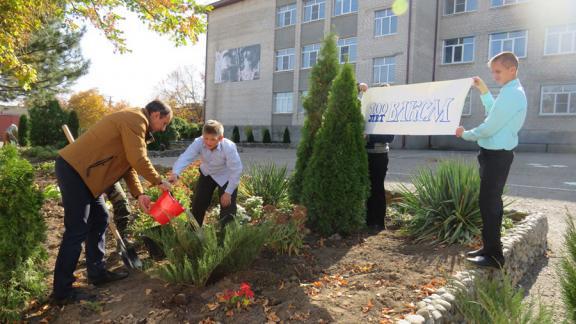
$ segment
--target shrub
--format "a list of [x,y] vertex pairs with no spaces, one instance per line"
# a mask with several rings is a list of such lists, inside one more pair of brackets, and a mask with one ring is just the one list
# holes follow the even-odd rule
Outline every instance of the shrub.
[[76,111],[72,110],[69,114],[68,120],[67,124],[74,138],[77,138],[79,134],[79,120],[78,115]]
[[19,157],[16,148],[9,146],[0,150],[0,287],[0,322],[10,319],[15,320],[24,306],[26,300],[38,295],[43,291],[42,286],[43,275],[40,275],[39,264],[46,256],[41,243],[46,239],[46,225],[40,212],[43,202],[42,193],[34,183],[34,170],[29,162]]
[[272,224],[271,231],[268,241],[268,246],[278,254],[298,255],[304,244],[306,213],[305,207],[295,205],[287,208],[278,209],[272,206],[267,206],[265,209],[265,219],[269,220]]
[[177,283],[191,283],[199,287],[203,286],[220,278],[225,275],[242,269],[249,265],[256,258],[264,244],[269,233],[268,224],[254,225],[241,225],[235,221],[225,225],[223,242],[217,230],[215,225],[205,225],[200,228],[183,221],[177,221],[168,226],[163,227],[161,232],[154,238],[162,247],[168,262],[159,267],[158,272],[161,277],[170,282]]
[[291,142],[290,133],[288,127],[286,127],[283,134],[283,143],[288,144],[292,143]]
[[244,131],[245,133],[246,138],[246,142],[250,143],[254,143],[255,141],[253,133],[253,131],[252,127],[246,127]]
[[34,166],[35,171],[38,175],[43,176],[53,176],[55,173],[55,162],[53,161],[44,161],[46,162],[39,163]]
[[19,120],[18,131],[18,137],[19,145],[22,146],[29,146],[30,144],[30,132],[28,120],[28,116],[26,115],[22,115]]
[[51,100],[46,105],[34,107],[29,110],[30,118],[30,137],[31,145],[36,146],[47,146],[64,147],[67,143],[65,136],[61,129],[62,125],[67,123],[69,117],[67,113],[63,111],[57,100]]
[[334,34],[330,34],[324,40],[317,63],[314,66],[311,71],[309,83],[309,93],[304,99],[303,104],[306,114],[304,124],[301,130],[301,138],[297,150],[297,158],[294,176],[291,184],[290,195],[292,200],[298,204],[301,200],[305,171],[310,162],[312,156],[316,134],[322,124],[323,116],[328,104],[328,98],[332,83],[338,72],[339,66],[336,42],[336,38]]
[[565,240],[564,244],[565,248],[565,255],[562,260],[560,266],[560,281],[562,289],[562,294],[567,316],[571,322],[576,322],[576,227],[572,217],[569,213],[566,219],[567,225],[567,229],[564,236]]
[[358,230],[365,226],[366,211],[365,205],[369,190],[368,169],[368,162],[363,135],[364,131],[364,119],[360,110],[360,103],[357,97],[357,88],[351,65],[346,64],[333,83],[329,99],[328,108],[324,116],[324,120],[314,142],[313,154],[304,176],[302,203],[307,209],[309,227],[323,235],[329,236],[335,233],[346,235]]
[[54,160],[58,157],[58,150],[50,146],[35,146],[24,149],[22,152],[22,156],[39,161]]
[[288,202],[288,197],[289,183],[287,179],[287,166],[278,167],[275,163],[268,161],[270,162],[258,163],[251,166],[247,174],[242,177],[242,183],[239,189],[241,196],[246,197],[258,196],[262,198],[264,205],[270,205],[279,206]]
[[240,143],[240,134],[238,126],[234,126],[232,136],[232,141],[235,143]]
[[174,125],[170,123],[164,132],[154,132],[154,142],[148,144],[148,150],[165,150],[170,148],[170,143],[178,138],[178,134]]
[[272,142],[270,133],[269,129],[265,128],[263,132],[263,138],[262,142],[265,143],[270,143]]
[[480,187],[480,180],[477,169],[471,165],[458,161],[447,160],[438,164],[435,172],[427,168],[419,169],[411,181],[415,188],[414,192],[402,185],[401,191],[404,198],[398,205],[413,217],[407,228],[408,233],[419,242],[425,241],[437,244],[467,244],[473,241],[476,236],[480,234],[482,224],[478,200]]
[[459,312],[464,316],[466,323],[475,324],[493,323],[500,324],[521,324],[539,324],[552,323],[552,314],[550,310],[541,303],[523,303],[524,293],[522,289],[516,290],[507,275],[503,275],[503,277],[491,279],[481,277],[475,280],[475,290],[470,294],[460,291],[456,299],[456,306]]

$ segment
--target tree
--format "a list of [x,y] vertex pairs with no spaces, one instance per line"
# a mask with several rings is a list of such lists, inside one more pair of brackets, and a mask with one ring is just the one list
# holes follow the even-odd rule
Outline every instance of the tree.
[[232,137],[232,141],[235,143],[240,143],[240,134],[238,126],[234,126],[233,131]]
[[246,142],[251,143],[255,142],[254,135],[253,136],[253,131],[252,127],[246,127],[244,130],[246,138]]
[[45,28],[38,30],[32,35],[28,45],[18,52],[18,59],[22,62],[31,66],[36,72],[36,80],[29,82],[25,88],[16,74],[8,69],[0,69],[0,101],[8,101],[20,99],[25,96],[37,104],[41,104],[54,95],[65,91],[81,76],[88,72],[89,62],[83,59],[80,49],[80,40],[85,30],[75,31],[67,31],[61,22],[55,21],[45,25]]
[[265,130],[264,128],[263,134],[263,138],[262,142],[265,143],[270,143],[272,142],[271,139],[270,131],[266,128]]
[[76,29],[78,20],[87,21],[103,32],[119,52],[123,53],[128,51],[122,31],[118,28],[118,24],[124,17],[116,13],[124,9],[136,14],[140,20],[146,23],[150,29],[161,34],[168,34],[176,45],[184,45],[189,41],[195,43],[198,39],[198,35],[205,32],[206,24],[205,14],[211,9],[211,5],[203,5],[194,0],[150,0],[146,1],[138,0],[62,0],[58,1],[48,0],[12,0],[3,2],[0,6],[0,59],[0,65],[5,73],[8,72],[19,80],[24,89],[30,89],[30,85],[38,79],[38,73],[34,66],[21,60],[18,55],[22,50],[28,46],[33,34],[42,28],[47,16],[64,22],[68,29]]
[[363,137],[364,127],[364,120],[360,110],[360,103],[357,97],[357,88],[351,65],[346,63],[332,85],[327,111],[324,115],[324,121],[317,135],[314,143],[313,154],[309,165],[305,171],[302,200],[308,211],[309,226],[314,230],[326,236],[336,233],[346,235],[361,228],[365,223],[365,204],[369,190],[367,154],[365,150],[365,142]]
[[32,146],[51,146],[62,147],[66,145],[67,141],[61,129],[62,125],[68,122],[69,115],[61,108],[60,103],[56,100],[52,100],[42,106],[36,106],[29,110],[30,118],[30,138]]
[[67,124],[70,130],[70,131],[74,137],[75,138],[77,138],[79,134],[79,121],[77,113],[74,111],[70,111],[69,114],[68,122]]
[[290,133],[288,127],[286,127],[283,134],[283,143],[288,144],[292,143],[291,142]]
[[81,132],[85,131],[104,116],[110,112],[110,104],[102,94],[101,95],[97,89],[90,89],[90,90],[78,92],[72,95],[68,101],[67,105],[68,109],[75,111],[78,116]]
[[172,72],[163,80],[157,86],[158,97],[169,104],[174,110],[176,116],[183,118],[190,122],[202,122],[203,116],[204,82],[204,78],[203,74],[199,72],[192,66],[182,66]]
[[305,98],[303,104],[306,113],[306,117],[301,132],[301,137],[297,152],[297,158],[295,172],[291,186],[291,197],[294,202],[300,202],[305,171],[310,159],[313,150],[316,133],[320,127],[322,122],[322,117],[326,108],[328,100],[328,96],[333,79],[336,77],[339,67],[335,35],[330,33],[324,40],[318,61],[312,69],[309,84],[309,93]]
[[27,146],[31,143],[29,139],[30,133],[27,115],[22,115],[19,120],[18,129],[18,141],[20,146]]

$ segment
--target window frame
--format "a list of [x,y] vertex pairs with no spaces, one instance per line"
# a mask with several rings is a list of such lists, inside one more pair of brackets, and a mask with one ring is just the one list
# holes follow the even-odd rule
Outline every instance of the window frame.
[[[295,3],[284,5],[276,8],[276,28],[281,29],[279,28],[284,28],[296,25],[297,23],[297,6],[298,5]],[[290,12],[290,24],[285,24],[285,14],[287,13]],[[280,15],[284,13],[283,20],[284,25],[280,25]],[[282,10],[285,9],[287,10]]]
[[[447,65],[468,64],[472,64],[475,62],[476,40],[476,36],[463,36],[465,37],[460,37],[445,39],[443,40],[442,53],[442,65]],[[472,59],[469,61],[463,61],[453,62],[454,55],[452,55],[452,60],[450,63],[446,63],[446,47],[449,46],[453,48],[460,46],[462,47],[462,58],[464,58],[464,51],[466,43],[463,41],[467,38],[472,38]],[[446,45],[446,41],[457,39],[460,43],[460,39],[463,42],[461,43],[454,45]],[[454,54],[454,51],[451,52]]]
[[[275,71],[273,72],[281,72],[292,71],[294,70],[295,60],[295,48],[287,48],[283,49],[277,50],[275,52]],[[279,58],[283,59],[288,56],[288,68],[286,69],[279,69]],[[287,53],[283,53],[281,52],[286,52]]]
[[[326,18],[326,0],[304,0],[303,5],[303,12],[302,23],[307,23],[322,20]],[[313,19],[312,20],[314,7],[318,7],[318,17],[317,19]],[[306,20],[306,12],[309,7],[311,11],[310,16],[310,20]],[[313,4],[308,4],[309,2],[313,2]],[[323,10],[320,9],[323,7]],[[323,11],[323,15],[321,14]]]
[[[545,33],[544,48],[544,56],[568,55],[572,55],[576,54],[576,23],[571,23],[567,24],[551,26],[546,27]],[[558,45],[558,52],[551,53],[547,52],[550,34],[550,29],[555,28],[559,28],[561,27],[567,29],[561,32],[555,32],[551,34],[556,34],[559,36]],[[564,52],[561,51],[562,47],[562,35],[572,33],[572,51]],[[569,30],[570,28],[574,28],[573,30]]]
[[443,16],[450,16],[479,11],[478,10],[478,0],[474,0],[476,1],[476,7],[473,9],[469,9],[470,6],[469,3],[472,0],[464,0],[465,2],[465,10],[460,12],[456,12],[457,0],[451,0],[455,2],[453,2],[453,10],[451,13],[447,13],[448,3],[448,1],[452,1],[450,0],[444,0],[444,5]]
[[[524,56],[520,56],[512,50],[513,53],[520,59],[527,58],[528,54],[528,44],[529,34],[528,30],[514,30],[516,31],[500,32],[490,33],[489,36],[489,40],[488,57],[492,57],[499,53],[503,51],[502,49],[504,40],[510,40],[509,35],[510,34],[512,33],[523,32],[525,33]],[[506,38],[502,40],[501,46],[501,50],[497,53],[493,55],[492,52],[493,47],[492,46],[492,40],[493,36],[499,34],[506,34]],[[518,37],[514,38],[512,38],[513,44],[513,48],[515,47],[516,39],[518,39]]]
[[[373,74],[372,79],[372,84],[377,85],[386,83],[389,84],[394,84],[396,81],[396,55],[392,56],[388,56],[380,57],[373,58],[372,73]],[[387,80],[383,82],[380,78],[382,74],[382,67],[388,69],[386,74]],[[376,60],[384,60],[384,63],[380,65],[376,65]],[[385,63],[387,59],[393,59],[393,63],[389,64]],[[376,77],[376,72],[377,67],[378,69],[378,83]],[[390,81],[390,74],[392,74],[392,81]]]
[[[337,40],[338,56],[339,64],[352,63],[356,63],[357,57],[357,37],[353,36],[355,37],[342,38]],[[342,49],[345,47],[351,48],[353,45],[355,50],[354,53],[354,60],[350,59],[350,49],[348,54],[349,55],[349,59],[346,63],[346,61],[342,61]],[[345,44],[341,45],[340,42],[346,42],[351,40],[355,40],[353,44]]]
[[[576,116],[576,107],[572,107],[574,112],[571,112],[570,106],[572,100],[576,106],[576,99],[571,98],[576,96],[576,81],[575,83],[561,84],[549,84],[541,86],[540,99],[540,103],[539,116],[547,117],[570,116]],[[557,98],[558,94],[568,94],[567,103],[567,113],[560,113],[556,112]],[[553,108],[554,112],[550,113],[543,112],[544,94],[554,94],[554,103]],[[544,91],[546,87],[565,87],[567,86],[571,86],[575,88],[574,91],[564,91],[564,89],[559,92],[549,92],[545,93]]]
[[[374,37],[383,37],[398,34],[398,16],[394,14],[391,8],[385,8],[387,9],[376,10],[374,13]],[[382,30],[384,25],[384,21],[388,20],[389,33],[385,34],[383,33],[379,34]],[[384,12],[385,14],[390,13],[390,15],[386,15],[383,17],[377,17],[378,12]],[[395,21],[395,29],[392,33],[392,22]],[[380,31],[377,30],[378,20],[380,20]]]
[[[273,95],[273,108],[272,112],[274,115],[287,114],[293,114],[293,92],[275,92]],[[278,96],[282,94],[281,100],[286,100],[290,104],[286,107],[288,107],[288,111],[278,111]]]
[[510,0],[500,0],[502,3],[503,4],[496,5],[492,4],[494,3],[494,0],[490,0],[490,8],[499,8],[504,7],[517,5],[529,2],[531,0],[512,0],[515,2],[511,3],[507,3],[505,2]]
[[[301,69],[310,69],[316,64],[318,60],[321,47],[321,43],[318,43],[314,44],[304,45],[302,48],[302,54]],[[310,54],[311,54],[316,52],[316,56],[314,64],[309,64],[310,62]],[[306,47],[312,47],[313,49],[309,51],[305,51]],[[305,65],[305,62],[308,62],[308,65]],[[306,55],[308,55],[307,59],[306,60]]]
[[[356,13],[358,12],[359,6],[358,0],[334,0],[333,3],[333,11],[332,16],[335,17],[351,14]],[[345,2],[349,2],[350,11],[344,12]],[[337,15],[337,2],[341,3],[340,7],[340,11]],[[356,8],[354,11],[353,6],[354,2],[356,4]]]

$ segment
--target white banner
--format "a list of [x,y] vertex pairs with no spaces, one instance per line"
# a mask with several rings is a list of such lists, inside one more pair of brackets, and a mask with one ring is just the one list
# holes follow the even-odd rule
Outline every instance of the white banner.
[[362,96],[362,110],[366,123],[365,134],[414,135],[454,135],[456,129],[460,124],[460,120],[464,104],[469,90],[473,83],[473,78],[385,87],[377,87],[371,88]]

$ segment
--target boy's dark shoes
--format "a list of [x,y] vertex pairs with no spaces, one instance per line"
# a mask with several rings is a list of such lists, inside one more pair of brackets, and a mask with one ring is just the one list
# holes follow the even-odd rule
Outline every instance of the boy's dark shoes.
[[469,258],[474,258],[480,256],[484,256],[485,254],[484,248],[480,248],[480,249],[473,251],[467,252],[466,255]]
[[77,288],[73,288],[73,289],[68,296],[62,298],[58,298],[53,295],[50,300],[50,304],[58,306],[62,306],[76,303],[82,301],[93,301],[97,300],[97,296],[95,294],[91,294],[81,289]]
[[129,276],[128,272],[122,271],[113,272],[106,270],[103,275],[101,275],[97,277],[92,278],[88,277],[88,282],[93,285],[98,286],[104,285],[108,283],[124,279]]
[[497,258],[489,256],[476,256],[478,257],[471,258],[467,258],[468,261],[473,264],[478,266],[485,267],[490,267],[498,269],[502,269],[504,265],[505,261],[504,258]]

